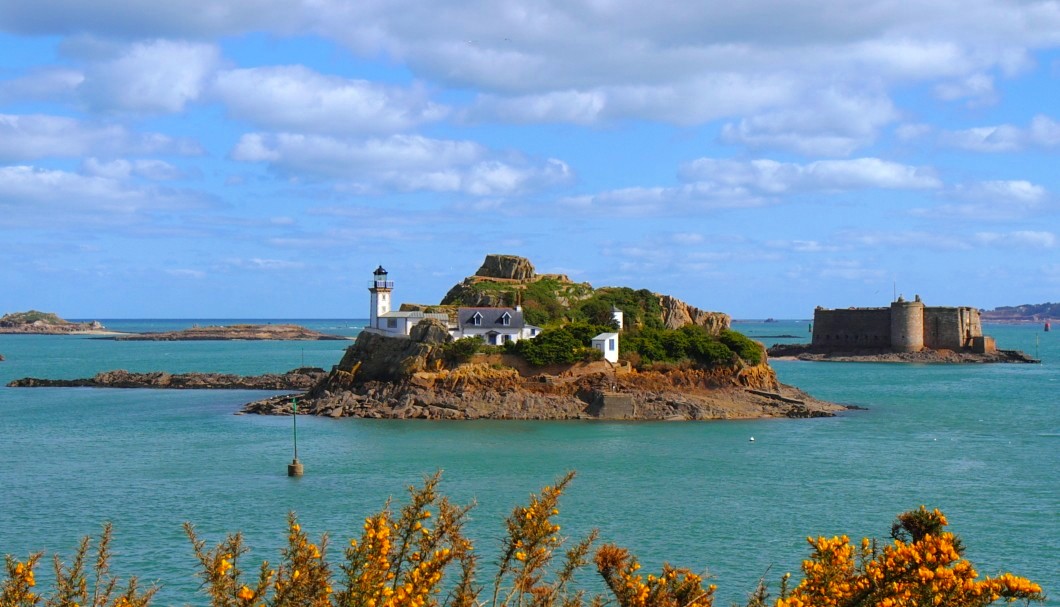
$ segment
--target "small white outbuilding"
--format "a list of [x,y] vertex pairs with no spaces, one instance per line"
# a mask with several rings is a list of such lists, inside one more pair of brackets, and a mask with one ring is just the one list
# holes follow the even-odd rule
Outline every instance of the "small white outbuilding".
[[591,343],[592,347],[600,350],[603,354],[604,359],[612,363],[617,363],[619,358],[619,334],[616,332],[605,332],[593,337]]

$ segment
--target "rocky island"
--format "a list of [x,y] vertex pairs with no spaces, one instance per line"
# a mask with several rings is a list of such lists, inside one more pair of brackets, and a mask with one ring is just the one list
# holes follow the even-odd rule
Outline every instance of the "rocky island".
[[173,374],[165,372],[145,372],[141,373],[118,370],[102,372],[91,378],[71,379],[67,380],[57,379],[24,378],[11,381],[7,387],[92,387],[125,388],[188,389],[238,389],[261,390],[309,390],[327,375],[323,369],[306,367],[292,370],[282,374],[267,374],[256,376],[214,373],[187,373]]
[[274,340],[297,341],[328,340],[346,340],[346,337],[321,333],[298,325],[288,324],[237,324],[217,326],[193,327],[178,331],[116,335],[108,338],[120,341],[196,341],[219,340]]
[[78,334],[97,334],[106,332],[106,328],[98,321],[86,322],[71,322],[63,319],[55,314],[29,310],[30,311],[6,314],[0,318],[0,334],[26,334],[49,335]]
[[[395,285],[380,266],[369,283],[371,321],[330,374],[298,399],[299,412],[336,417],[448,419],[579,419],[685,420],[831,416],[846,407],[814,399],[798,389],[779,383],[762,346],[731,330],[728,315],[700,310],[671,297],[646,291],[575,283],[560,274],[536,274],[530,261],[517,256],[489,255],[477,273],[452,288],[439,305],[406,304],[391,312],[390,295]],[[292,396],[279,396],[245,405],[244,413],[290,414]]]

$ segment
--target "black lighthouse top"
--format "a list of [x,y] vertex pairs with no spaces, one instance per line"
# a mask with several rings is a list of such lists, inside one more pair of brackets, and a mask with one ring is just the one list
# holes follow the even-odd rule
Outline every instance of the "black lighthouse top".
[[373,273],[373,279],[368,286],[373,289],[393,289],[393,282],[387,280],[388,278],[388,272],[380,265]]

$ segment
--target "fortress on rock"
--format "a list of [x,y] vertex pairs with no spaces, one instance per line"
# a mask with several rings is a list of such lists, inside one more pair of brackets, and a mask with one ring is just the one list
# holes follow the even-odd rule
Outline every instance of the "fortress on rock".
[[898,352],[918,352],[925,349],[936,350],[968,351],[976,353],[988,353],[997,351],[993,338],[983,335],[979,310],[971,307],[925,307],[918,294],[913,301],[907,301],[900,297],[888,307],[836,309],[815,308],[812,332],[812,349],[820,351],[843,351],[869,349]]

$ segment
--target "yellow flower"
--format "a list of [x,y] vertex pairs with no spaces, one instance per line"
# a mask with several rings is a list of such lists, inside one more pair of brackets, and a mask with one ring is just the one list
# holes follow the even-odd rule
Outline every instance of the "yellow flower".
[[249,601],[253,599],[254,595],[254,592],[244,585],[238,590],[237,595],[238,598],[245,601]]

